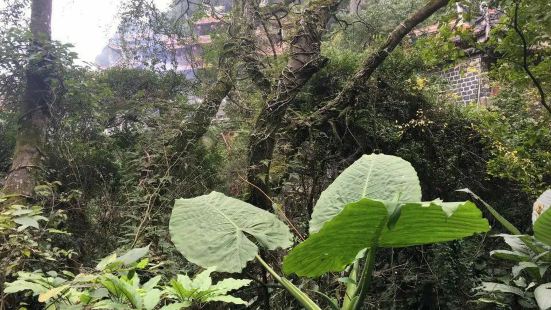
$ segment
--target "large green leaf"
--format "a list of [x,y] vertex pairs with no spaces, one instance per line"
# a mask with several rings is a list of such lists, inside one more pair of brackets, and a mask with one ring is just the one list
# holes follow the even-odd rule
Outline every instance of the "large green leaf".
[[326,190],[322,192],[315,206],[310,223],[310,233],[319,231],[325,222],[331,219],[336,215],[349,203],[365,198],[390,201],[421,201],[421,190],[416,172],[409,162],[395,156],[379,154],[374,154],[363,156],[342,172]]
[[497,293],[495,292],[504,293],[509,293],[517,295],[522,297],[524,296],[524,292],[520,289],[516,287],[500,283],[490,282],[482,282],[481,286],[477,287],[477,289],[492,293]]
[[319,232],[312,234],[309,238],[292,249],[284,259],[283,270],[286,274],[295,273],[300,276],[318,276],[331,271],[337,272],[342,270],[353,261],[359,251],[369,246],[373,239],[368,236],[373,236],[384,224],[388,216],[387,210],[382,202],[364,199],[358,202],[350,204],[331,220],[327,222]]
[[148,246],[140,248],[135,248],[130,250],[123,255],[118,258],[125,266],[128,266],[136,262],[148,254],[149,250],[149,244]]
[[551,309],[551,283],[546,283],[537,287],[534,292],[534,296],[540,309],[545,310]]
[[360,251],[374,244],[380,247],[402,247],[454,240],[473,235],[475,233],[489,231],[489,225],[487,220],[482,218],[481,211],[471,202],[438,204],[434,202],[428,203],[407,203],[399,205],[400,209],[400,215],[394,227],[390,230],[387,224],[395,210],[396,204],[363,198],[357,202],[348,204],[339,214],[325,224],[319,232],[313,234],[305,241],[297,246],[285,257],[283,269],[286,274],[295,273],[300,276],[316,277],[328,272],[337,272],[341,271],[354,260]]
[[245,267],[247,262],[253,259],[258,254],[258,246],[248,238],[252,236],[262,247],[271,250],[278,248],[286,248],[292,245],[292,236],[287,226],[273,214],[237,199],[231,198],[217,192],[213,192],[209,194],[189,199],[176,199],[170,222],[170,233],[172,241],[180,252],[190,261],[203,267],[211,267],[216,266],[216,271],[227,272],[239,272]]
[[535,223],[538,217],[546,211],[551,208],[551,188],[540,195],[533,205],[532,222],[533,223]]
[[546,244],[551,246],[551,209],[547,209],[544,213],[539,216],[533,226],[534,232],[534,237],[538,240]]
[[384,230],[378,243],[380,247],[403,247],[441,242],[449,241],[459,239],[470,236],[476,233],[481,233],[489,231],[490,227],[488,221],[482,217],[482,213],[473,202],[464,202],[442,203],[440,204],[432,202],[430,204],[412,203],[408,203],[402,206],[400,218],[394,228],[390,230],[387,228]]

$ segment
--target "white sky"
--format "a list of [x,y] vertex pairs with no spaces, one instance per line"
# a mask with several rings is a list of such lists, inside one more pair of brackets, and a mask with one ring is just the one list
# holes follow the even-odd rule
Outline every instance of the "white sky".
[[[53,39],[66,43],[70,43],[75,46],[74,50],[82,61],[94,62],[95,58],[101,51],[116,30],[118,23],[117,13],[123,1],[115,0],[53,0],[52,27],[52,35]],[[160,9],[166,9],[172,0],[154,0]]]

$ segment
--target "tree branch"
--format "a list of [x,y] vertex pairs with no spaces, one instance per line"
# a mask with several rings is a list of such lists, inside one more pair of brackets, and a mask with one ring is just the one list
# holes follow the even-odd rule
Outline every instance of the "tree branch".
[[354,105],[358,96],[373,73],[384,61],[393,50],[399,45],[403,38],[417,26],[449,3],[449,0],[432,0],[397,26],[389,35],[387,39],[381,47],[364,61],[362,67],[345,85],[339,94],[332,100],[309,117],[307,123],[312,124],[316,123],[321,124],[327,122],[333,114],[345,107]]
[[514,12],[513,27],[515,31],[518,35],[522,42],[523,50],[523,62],[522,66],[524,70],[532,81],[534,85],[537,89],[540,97],[540,103],[551,115],[551,107],[547,104],[546,100],[546,96],[542,86],[540,82],[534,75],[531,71],[528,64],[528,44],[523,32],[519,24],[519,9],[521,0],[515,0],[515,7]]

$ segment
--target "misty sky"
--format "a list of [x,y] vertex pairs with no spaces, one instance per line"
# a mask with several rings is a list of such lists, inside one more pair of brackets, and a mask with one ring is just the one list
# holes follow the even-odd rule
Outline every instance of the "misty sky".
[[[58,40],[64,43],[70,43],[75,46],[74,51],[78,53],[82,61],[94,62],[95,58],[106,44],[109,38],[113,35],[116,30],[118,22],[117,14],[122,1],[114,0],[53,0],[52,29],[52,33],[53,39]],[[154,0],[160,8],[166,8],[172,0]]]

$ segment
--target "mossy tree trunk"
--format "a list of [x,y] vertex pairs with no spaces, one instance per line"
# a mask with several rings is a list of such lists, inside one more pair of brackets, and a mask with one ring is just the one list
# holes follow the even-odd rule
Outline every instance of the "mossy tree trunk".
[[321,40],[333,11],[341,1],[335,0],[327,1],[310,1],[303,13],[290,43],[289,57],[286,65],[279,77],[277,84],[268,96],[268,101],[258,117],[249,141],[248,152],[249,165],[248,176],[251,196],[248,201],[259,208],[270,209],[271,205],[269,195],[268,179],[269,165],[275,146],[275,136],[281,125],[287,109],[308,80],[326,64],[326,60],[321,54]]
[[[314,2],[310,11],[306,11],[303,18],[299,24],[301,28],[291,43],[291,52],[287,66],[281,75],[279,83],[266,108],[262,111],[252,134],[249,146],[249,168],[248,181],[252,184],[250,202],[259,207],[268,209],[271,204],[268,197],[269,193],[269,164],[272,158],[276,142],[276,134],[281,124],[287,108],[300,90],[310,77],[322,67],[325,61],[320,54],[320,44],[322,31],[329,20],[332,7],[338,5],[338,1],[330,2],[327,6]],[[328,121],[333,112],[341,108],[354,105],[358,95],[371,76],[410,31],[431,16],[437,11],[448,4],[450,0],[431,0],[394,29],[380,48],[368,57],[354,76],[350,78],[336,98],[328,103],[315,113],[307,124],[319,124]]]
[[223,101],[234,87],[236,71],[236,67],[239,60],[246,51],[244,47],[248,45],[249,39],[247,35],[248,31],[245,15],[249,9],[250,0],[235,0],[232,10],[230,22],[227,27],[228,41],[224,44],[218,60],[218,64],[216,80],[208,88],[202,101],[186,123],[181,133],[176,140],[179,145],[179,149],[183,151],[187,150],[189,146],[193,145],[207,132]]
[[53,76],[53,60],[50,53],[52,0],[33,0],[31,4],[31,17],[30,28],[32,37],[28,52],[29,60],[26,70],[26,86],[20,110],[19,126],[16,139],[16,145],[11,168],[6,179],[3,191],[6,194],[22,197],[31,197],[43,169],[44,154],[41,152],[46,141],[46,134],[50,116],[49,110],[54,98],[51,83]]

